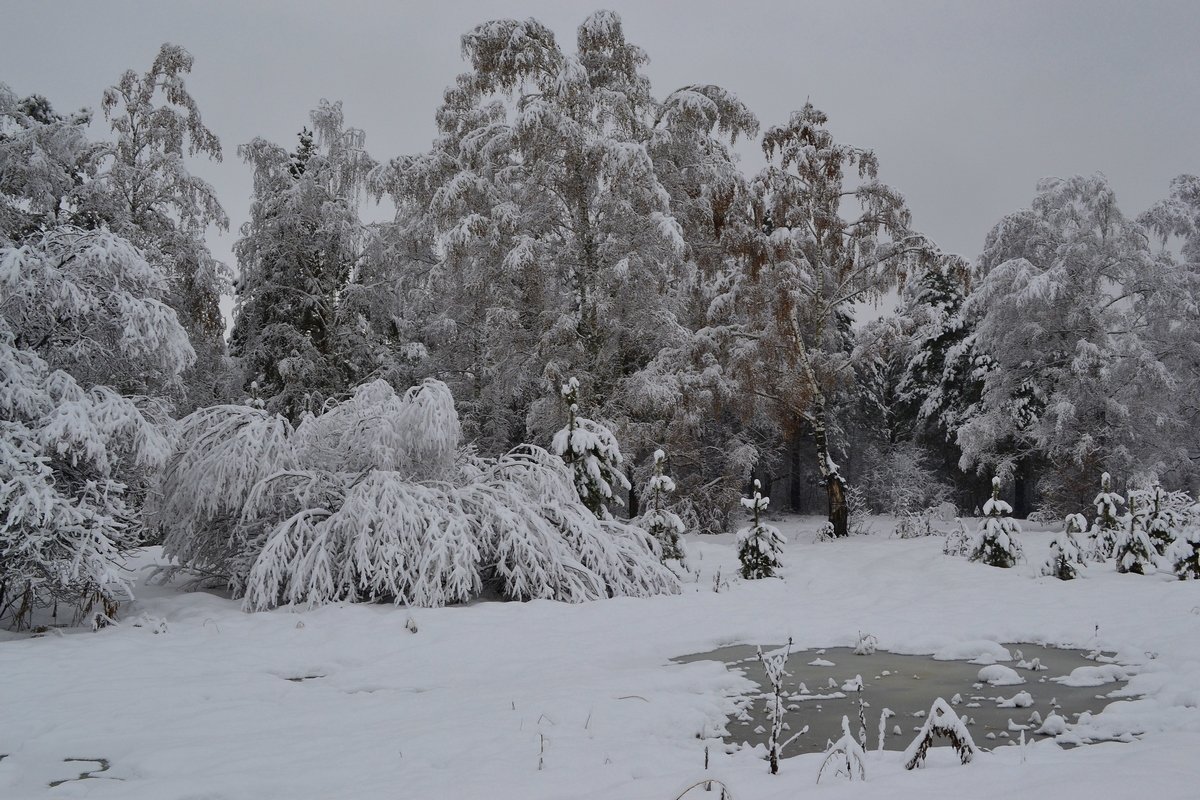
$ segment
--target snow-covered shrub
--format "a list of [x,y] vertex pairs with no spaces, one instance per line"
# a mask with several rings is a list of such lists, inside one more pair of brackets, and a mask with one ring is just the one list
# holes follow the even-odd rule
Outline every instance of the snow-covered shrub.
[[972,535],[967,531],[964,522],[960,518],[955,520],[957,527],[946,535],[943,547],[943,554],[953,556],[966,556],[971,550]]
[[933,743],[935,735],[941,735],[949,738],[964,765],[970,762],[979,752],[963,720],[943,698],[937,698],[933,703],[917,736],[904,752],[903,759],[907,770],[923,767],[928,750]]
[[1129,503],[1129,512],[1126,516],[1124,529],[1120,533],[1114,552],[1117,572],[1143,575],[1154,571],[1157,550],[1145,527],[1149,517],[1145,510],[1139,508],[1132,492]]
[[1194,501],[1186,492],[1180,491],[1167,492],[1156,483],[1148,489],[1131,491],[1129,500],[1131,512],[1137,516],[1139,526],[1146,531],[1158,555],[1163,555],[1185,527]]
[[827,767],[833,767],[833,777],[845,776],[851,782],[857,780],[866,781],[865,753],[861,744],[852,736],[848,717],[843,715],[842,724],[843,736],[830,746],[819,769],[816,781],[818,785]]
[[654,452],[654,471],[646,486],[646,511],[637,519],[637,524],[657,540],[661,549],[663,560],[674,559],[683,562],[686,556],[681,538],[685,530],[684,524],[679,516],[667,507],[667,496],[675,491],[675,483],[663,470],[667,455],[660,449]]
[[778,774],[779,758],[783,745],[780,740],[784,727],[784,718],[786,710],[786,692],[784,686],[784,679],[786,675],[786,666],[792,644],[791,638],[783,650],[765,657],[761,647],[757,647],[757,658],[763,667],[765,675],[771,687],[770,701],[768,712],[771,718],[771,727],[767,743],[770,774]]
[[623,500],[613,492],[630,489],[630,483],[621,469],[623,458],[615,435],[603,424],[578,415],[578,379],[572,378],[561,387],[562,398],[567,407],[568,421],[566,426],[558,431],[553,438],[552,451],[566,462],[571,469],[579,499],[600,519],[611,519],[606,503],[610,502],[617,506],[623,505]]
[[156,518],[167,531],[163,551],[185,568],[223,577],[250,611],[282,604],[392,599],[399,603],[431,607],[470,600],[492,583],[504,598],[579,601],[613,595],[643,595],[678,591],[677,579],[660,563],[658,543],[642,529],[613,520],[600,520],[579,501],[571,471],[559,457],[527,445],[496,459],[470,458],[461,449],[459,421],[447,386],[431,379],[399,396],[382,380],[359,387],[351,399],[292,428],[283,417],[237,405],[203,409],[182,420],[180,445],[163,480]]
[[1000,481],[998,477],[993,477],[993,495],[983,506],[983,519],[976,534],[971,543],[971,550],[968,558],[972,561],[980,561],[991,566],[1007,568],[1014,566],[1023,553],[1017,537],[1020,532],[1020,527],[1010,515],[1012,510],[1010,505],[999,497]]
[[908,511],[903,514],[893,532],[893,536],[902,539],[922,538],[941,534],[932,524],[937,514],[937,510],[933,508],[927,508],[920,511]]
[[1167,556],[1172,565],[1173,572],[1182,580],[1195,580],[1200,579],[1200,525],[1192,525],[1184,529],[1168,550]]
[[79,621],[96,605],[109,618],[130,590],[121,566],[122,552],[142,543],[144,536],[139,510],[146,474],[163,466],[170,452],[166,406],[137,392],[174,381],[191,362],[193,352],[174,313],[160,301],[166,277],[125,240],[104,232],[55,227],[20,247],[0,250],[0,620],[25,626],[38,606],[75,605]]
[[928,457],[920,446],[911,442],[904,442],[892,446],[882,453],[872,448],[867,455],[868,466],[859,483],[868,498],[871,510],[879,514],[900,515],[939,505],[950,496],[951,490],[928,465]]
[[1050,543],[1050,554],[1042,569],[1044,575],[1053,576],[1063,580],[1071,580],[1078,576],[1078,567],[1084,565],[1083,555],[1075,534],[1080,533],[1087,527],[1086,519],[1080,514],[1072,514],[1066,518],[1064,531],[1053,538]]
[[741,564],[741,574],[744,579],[755,579],[773,577],[782,565],[780,560],[784,541],[777,528],[761,521],[760,514],[769,506],[769,498],[762,498],[760,482],[755,478],[753,497],[741,499],[742,505],[751,511],[752,525],[740,529],[736,535],[738,557]]
[[859,485],[846,484],[845,491],[845,500],[849,510],[848,529],[850,535],[866,535],[872,532],[869,523],[870,513],[870,507],[866,494]]
[[1118,510],[1125,502],[1124,498],[1112,490],[1109,472],[1104,472],[1101,477],[1101,490],[1093,501],[1096,511],[1096,516],[1089,534],[1089,557],[1097,561],[1103,561],[1114,556],[1121,533]]

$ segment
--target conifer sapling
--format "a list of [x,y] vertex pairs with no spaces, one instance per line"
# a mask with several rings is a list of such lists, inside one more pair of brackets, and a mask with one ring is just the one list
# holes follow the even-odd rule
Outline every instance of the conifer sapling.
[[761,522],[760,514],[769,506],[769,498],[764,498],[760,492],[761,486],[759,481],[755,478],[753,497],[741,499],[742,505],[751,511],[753,524],[738,531],[736,539],[742,577],[746,579],[756,579],[776,576],[776,570],[782,567],[780,558],[784,541],[776,527]]
[[1014,566],[1023,553],[1016,536],[1020,533],[1019,525],[1009,516],[1013,510],[1010,505],[999,497],[1000,487],[1000,479],[994,476],[992,497],[984,504],[983,510],[984,518],[973,540],[969,560],[980,561],[992,566],[1007,568]]

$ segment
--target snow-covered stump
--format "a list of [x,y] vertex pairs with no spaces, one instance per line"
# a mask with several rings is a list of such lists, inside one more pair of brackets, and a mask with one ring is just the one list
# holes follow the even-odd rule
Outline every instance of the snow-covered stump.
[[949,704],[942,698],[937,698],[932,705],[923,725],[917,736],[904,752],[905,769],[910,770],[923,767],[928,750],[933,745],[936,735],[948,738],[958,754],[962,764],[967,764],[978,754],[978,750],[965,724]]
[[999,497],[1000,481],[999,477],[994,477],[992,482],[993,488],[992,496],[983,507],[984,518],[971,544],[971,550],[968,557],[970,561],[980,561],[991,566],[1009,568],[1014,566],[1023,553],[1017,538],[1021,527],[1009,516],[1013,508]]
[[1064,532],[1054,537],[1050,543],[1050,554],[1042,569],[1042,574],[1055,577],[1061,580],[1070,580],[1077,577],[1079,568],[1085,565],[1083,554],[1075,535],[1082,532],[1086,526],[1086,519],[1080,514],[1071,514],[1066,519]]
[[738,531],[736,536],[738,557],[741,564],[741,576],[746,579],[756,579],[774,577],[777,569],[782,568],[781,557],[784,541],[778,530],[773,526],[762,523],[760,515],[768,506],[769,498],[762,498],[760,482],[755,478],[753,498],[742,498],[742,505],[751,510],[753,524]]
[[843,735],[829,750],[819,769],[816,781],[819,784],[825,772],[826,768],[832,766],[834,770],[833,777],[844,776],[851,782],[857,780],[866,781],[866,754],[862,747],[851,733],[849,720],[847,716],[843,716],[842,723]]

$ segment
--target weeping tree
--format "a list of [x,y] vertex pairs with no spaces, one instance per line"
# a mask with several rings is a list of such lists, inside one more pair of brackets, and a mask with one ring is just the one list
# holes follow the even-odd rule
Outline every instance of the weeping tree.
[[228,585],[250,611],[287,603],[318,604],[342,600],[437,606],[471,600],[489,585],[507,599],[551,599],[575,602],[615,595],[636,596],[679,591],[677,579],[660,561],[658,544],[641,528],[597,516],[578,499],[572,472],[559,457],[528,444],[495,459],[478,459],[461,446],[461,424],[447,386],[431,379],[399,395],[382,379],[358,387],[349,399],[294,426],[285,417],[247,406],[213,406],[182,419],[179,447],[164,475],[154,519],[167,530],[163,549],[179,569]]

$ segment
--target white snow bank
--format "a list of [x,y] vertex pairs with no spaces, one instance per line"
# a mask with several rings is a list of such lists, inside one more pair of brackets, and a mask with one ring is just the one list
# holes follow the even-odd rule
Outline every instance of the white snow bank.
[[984,656],[991,656],[993,661],[1012,661],[1012,656],[1010,651],[998,642],[985,639],[977,639],[958,642],[940,648],[932,657],[936,660],[968,660],[979,659]]

